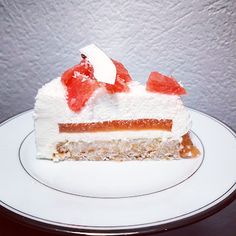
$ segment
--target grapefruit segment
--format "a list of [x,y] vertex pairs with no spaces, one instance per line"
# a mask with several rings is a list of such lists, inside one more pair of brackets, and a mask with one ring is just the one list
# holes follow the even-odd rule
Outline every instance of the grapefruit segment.
[[116,67],[117,74],[116,75],[116,79],[114,84],[105,84],[106,90],[107,88],[108,93],[112,94],[118,92],[128,92],[129,90],[129,88],[127,84],[128,82],[132,81],[132,80],[129,74],[127,69],[125,68],[123,64],[117,61],[113,60],[112,60],[114,64]]
[[186,94],[186,91],[174,78],[163,75],[158,72],[151,72],[151,73],[146,84],[146,90],[152,92],[157,92],[165,94],[174,95],[181,95]]
[[118,61],[112,60],[117,69],[116,79],[114,84],[110,84],[98,82],[94,76],[94,71],[93,67],[89,62],[85,56],[83,56],[81,62],[73,67],[69,69],[62,74],[61,79],[62,84],[66,87],[67,91],[67,102],[70,109],[76,112],[79,112],[89,99],[97,88],[103,86],[106,88],[107,92],[112,94],[118,92],[128,92],[129,90],[127,83],[132,80],[126,68]]

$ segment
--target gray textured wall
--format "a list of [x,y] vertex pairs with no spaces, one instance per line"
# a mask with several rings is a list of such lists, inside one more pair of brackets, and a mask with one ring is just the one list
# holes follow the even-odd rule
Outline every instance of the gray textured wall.
[[135,79],[144,82],[151,70],[158,70],[163,73],[172,75],[183,82],[189,93],[184,99],[185,104],[213,115],[230,125],[236,130],[236,19],[236,0],[229,0],[181,1],[177,0],[171,1],[136,1],[132,0],[126,1],[55,1],[6,1],[0,0],[0,22],[1,26],[0,69],[1,74],[0,103],[1,120],[26,109],[33,107],[35,96],[38,88],[46,82],[58,76],[66,69],[80,61],[79,48],[92,42],[96,44],[114,58],[123,62]]

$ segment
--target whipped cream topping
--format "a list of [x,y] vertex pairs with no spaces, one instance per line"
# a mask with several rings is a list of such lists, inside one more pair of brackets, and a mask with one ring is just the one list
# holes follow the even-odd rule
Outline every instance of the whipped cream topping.
[[[122,93],[108,94],[104,88],[97,89],[80,112],[74,112],[68,107],[66,99],[66,92],[59,77],[46,84],[39,90],[36,98],[34,118],[35,118],[35,127],[37,147],[37,154],[39,158],[50,158],[54,150],[57,143],[65,140],[72,141],[82,141],[91,142],[97,140],[125,139],[144,138],[181,139],[182,135],[188,132],[191,126],[191,120],[188,111],[184,106],[179,96],[154,93],[146,91],[145,86],[133,81],[129,83],[130,92],[126,93]],[[58,127],[58,123],[83,123],[113,120],[144,119],[144,118],[163,119],[172,119],[173,123],[171,132],[156,130],[134,131],[94,132],[96,133],[59,133]]]

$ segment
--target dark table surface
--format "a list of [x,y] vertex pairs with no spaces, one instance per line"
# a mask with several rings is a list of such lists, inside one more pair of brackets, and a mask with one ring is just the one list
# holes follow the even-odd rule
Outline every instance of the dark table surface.
[[[236,236],[236,201],[234,200],[231,204],[227,206],[223,209],[215,214],[205,219],[195,223],[176,229],[160,233],[157,235],[170,236],[183,236],[187,235],[194,236]],[[11,217],[11,214],[9,215],[1,209],[0,212],[0,236],[15,235],[21,235],[21,234],[25,236],[30,235],[39,235],[48,236],[59,235],[54,232],[46,232],[41,229],[33,227],[30,225],[18,220],[18,221],[13,217]],[[65,236],[65,233],[61,234]],[[150,235],[156,235],[156,233]]]

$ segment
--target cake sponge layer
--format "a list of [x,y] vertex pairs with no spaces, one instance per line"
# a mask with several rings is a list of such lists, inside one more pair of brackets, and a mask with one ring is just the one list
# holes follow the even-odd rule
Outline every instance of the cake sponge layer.
[[56,151],[53,155],[53,158],[55,161],[68,159],[79,160],[101,161],[110,160],[122,161],[135,160],[146,160],[175,159],[179,159],[180,144],[179,140],[169,140],[163,141],[160,139],[144,139],[125,140],[96,141],[90,143],[81,141],[75,142],[71,142],[67,141],[58,143],[56,147]]

